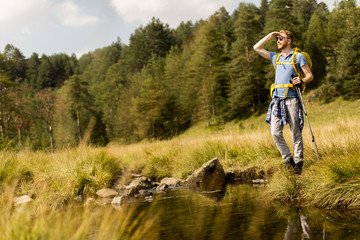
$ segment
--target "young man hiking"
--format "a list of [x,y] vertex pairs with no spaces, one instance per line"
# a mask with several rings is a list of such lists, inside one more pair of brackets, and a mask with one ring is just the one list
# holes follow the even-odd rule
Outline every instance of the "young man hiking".
[[[274,89],[272,93],[272,100],[269,107],[266,121],[270,124],[271,132],[274,141],[281,154],[287,168],[291,166],[297,174],[301,174],[303,163],[303,147],[302,130],[304,122],[301,104],[294,85],[300,86],[303,82],[307,83],[313,80],[313,75],[307,62],[305,57],[300,52],[296,54],[296,64],[293,65],[293,58],[294,51],[291,47],[293,40],[293,33],[286,30],[282,30],[279,32],[273,32],[264,37],[257,43],[253,47],[256,52],[263,57],[271,61],[275,68],[275,82]],[[283,126],[289,123],[292,135],[292,139],[294,146],[294,158],[283,136]],[[282,52],[279,54],[274,52],[270,52],[264,49],[264,45],[272,39],[276,39],[278,49]],[[306,75],[302,78],[296,74],[295,65],[298,72]]]

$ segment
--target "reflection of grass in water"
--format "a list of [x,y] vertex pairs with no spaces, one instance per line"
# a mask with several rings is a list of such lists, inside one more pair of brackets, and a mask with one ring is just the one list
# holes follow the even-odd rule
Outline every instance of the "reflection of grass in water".
[[134,209],[125,207],[120,210],[115,210],[111,207],[93,207],[85,208],[73,206],[63,207],[55,209],[49,205],[35,201],[24,206],[13,208],[11,199],[13,189],[8,188],[5,192],[7,198],[1,197],[1,203],[0,229],[1,233],[0,238],[5,240],[12,239],[143,239],[143,236],[149,236],[149,239],[157,239],[156,233],[149,230],[153,225],[157,218],[151,210],[139,212],[135,214]]

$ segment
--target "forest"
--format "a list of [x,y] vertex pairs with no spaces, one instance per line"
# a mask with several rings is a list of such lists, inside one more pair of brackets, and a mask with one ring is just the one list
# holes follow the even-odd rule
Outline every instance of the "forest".
[[[351,100],[360,99],[360,9],[354,0],[341,0],[331,12],[325,3],[312,0],[262,0],[260,7],[242,2],[232,14],[221,8],[205,20],[181,22],[177,28],[173,29],[154,16],[145,26],[138,27],[131,35],[127,46],[118,39],[109,46],[94,50],[77,59],[75,55],[55,54],[50,56],[34,53],[27,59],[16,46],[8,44],[0,54],[0,149],[12,150],[17,149],[37,150],[70,147],[86,144],[94,146],[103,146],[111,142],[126,144],[140,141],[169,139],[180,134],[198,122],[207,122],[208,126],[220,126],[227,122],[247,118],[252,115],[264,113],[270,100],[269,89],[274,77],[274,71],[271,63],[263,59],[253,50],[253,45],[268,33],[285,29],[292,31],[295,36],[293,45],[310,54],[313,64],[314,81],[308,84],[306,92],[312,92],[311,100],[329,102],[338,97]],[[275,42],[269,42],[265,48],[277,52]]]

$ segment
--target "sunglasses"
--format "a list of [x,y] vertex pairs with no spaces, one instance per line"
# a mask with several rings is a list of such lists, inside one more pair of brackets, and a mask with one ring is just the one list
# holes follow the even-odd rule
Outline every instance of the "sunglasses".
[[277,42],[279,39],[281,42],[284,38],[288,38],[286,37],[284,37],[280,36],[282,37],[278,37],[276,38]]

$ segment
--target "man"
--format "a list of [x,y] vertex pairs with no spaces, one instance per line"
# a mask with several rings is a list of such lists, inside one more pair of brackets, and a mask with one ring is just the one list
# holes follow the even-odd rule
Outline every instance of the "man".
[[[257,43],[253,47],[256,52],[263,57],[271,61],[275,68],[275,88],[272,94],[272,100],[269,107],[267,118],[267,122],[270,123],[271,133],[274,141],[281,154],[287,168],[292,167],[298,175],[301,173],[304,160],[303,157],[303,141],[302,137],[303,119],[303,115],[300,101],[293,85],[299,85],[303,82],[307,83],[313,80],[313,75],[307,62],[303,54],[297,53],[296,65],[298,72],[306,74],[302,79],[297,75],[292,62],[292,57],[294,53],[292,49],[293,37],[293,33],[286,30],[282,30],[279,32],[273,32],[264,37]],[[289,123],[292,135],[292,139],[294,146],[294,159],[287,144],[283,136],[283,126]],[[281,54],[270,52],[264,49],[264,45],[272,39],[276,39],[278,49],[281,50]]]

